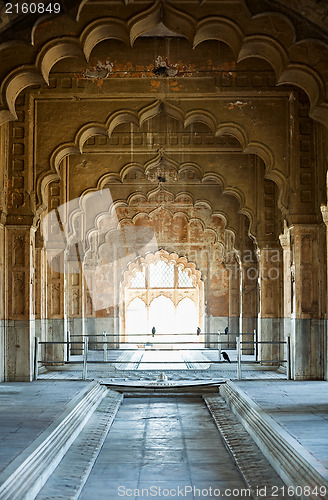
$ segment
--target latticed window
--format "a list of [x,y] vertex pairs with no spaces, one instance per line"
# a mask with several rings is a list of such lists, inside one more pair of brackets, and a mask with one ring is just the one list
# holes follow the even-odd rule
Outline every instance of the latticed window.
[[185,288],[194,287],[193,281],[191,276],[190,276],[186,270],[182,270],[179,266],[178,269],[178,287],[181,288]]
[[149,267],[149,288],[174,288],[174,263],[172,262],[168,264],[162,260],[160,260],[155,264],[151,263]]
[[142,271],[137,272],[135,276],[132,278],[131,283],[131,288],[145,288],[146,286],[145,268],[143,268]]

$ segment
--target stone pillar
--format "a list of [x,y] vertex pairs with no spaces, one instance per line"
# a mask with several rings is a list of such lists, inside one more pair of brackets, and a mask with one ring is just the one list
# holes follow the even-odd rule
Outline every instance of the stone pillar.
[[[261,342],[278,342],[282,340],[282,331],[281,306],[281,291],[282,275],[281,277],[282,252],[278,247],[274,248],[269,248],[265,247],[258,250],[259,270],[259,303],[258,326],[258,337]],[[263,362],[267,361],[271,364],[276,360],[282,359],[283,352],[282,345],[278,344],[260,344],[261,360]]]
[[41,341],[46,341],[46,303],[47,293],[45,284],[47,283],[46,276],[47,263],[46,252],[44,248],[44,244],[39,231],[36,232],[35,247],[35,335]]
[[[47,302],[46,329],[46,338],[47,342],[66,342],[67,338],[67,334],[65,326],[64,315],[65,294],[64,279],[64,252],[57,249],[53,251],[49,249],[47,251]],[[47,344],[45,352],[47,361],[65,362],[67,349],[65,344]]]
[[322,228],[317,224],[294,224],[290,228],[293,258],[291,267],[295,269],[294,274],[294,297],[291,302],[294,306],[291,315],[291,339],[293,346],[294,379],[298,380],[317,379],[324,379],[324,323],[322,315],[321,292],[323,282],[326,278],[325,274],[321,271],[325,269],[325,257],[322,248]]
[[[254,338],[254,329],[256,329],[257,317],[257,297],[258,291],[257,268],[257,262],[241,262],[240,287],[240,333],[242,333],[242,340],[245,342],[252,342]],[[254,346],[248,343],[242,346],[242,354],[254,354]]]
[[[283,251],[283,265],[282,267],[283,271],[282,282],[283,290],[282,305],[283,327],[283,337],[286,342],[288,337],[292,337],[292,327],[291,320],[293,311],[294,285],[294,266],[292,271],[292,262],[291,239],[289,228],[285,225],[284,232],[279,238]],[[293,361],[295,357],[294,352],[294,344],[291,343],[291,358]],[[290,367],[291,373],[291,378],[294,378],[294,363],[292,362]],[[286,345],[283,350],[284,359],[286,359],[287,353]]]
[[96,332],[96,320],[93,299],[94,290],[93,289],[93,276],[96,268],[89,264],[84,269],[83,277],[84,281],[84,312],[85,334],[89,336],[89,344],[90,348],[96,347],[95,341],[93,337]]
[[68,298],[67,303],[67,314],[68,326],[71,336],[71,340],[75,342],[81,341],[81,344],[73,344],[71,350],[72,354],[82,354],[82,342],[84,334],[83,301],[83,289],[81,267],[77,260],[69,260],[67,263],[67,270],[68,272],[66,282]]
[[120,289],[119,291],[120,283],[120,278],[118,268],[118,264],[117,260],[118,258],[117,253],[117,249],[114,245],[113,252],[114,257],[113,266],[113,324],[113,328],[111,340],[113,341],[112,346],[118,348],[119,346],[119,307]]
[[35,321],[34,310],[34,293],[35,279],[34,275],[35,263],[35,230],[29,226],[15,226],[11,225],[5,227],[5,233],[7,285],[7,308],[8,314],[6,324],[7,367],[6,380],[11,381],[32,381],[33,377],[34,357]]
[[227,267],[229,279],[228,286],[229,284],[229,333],[239,333],[239,327],[240,305],[240,267],[237,261],[235,263],[231,263],[227,264]]
[[[328,273],[327,278],[325,282],[325,296],[323,297],[324,305],[324,314],[325,318],[324,325],[324,379],[328,381],[328,319],[328,289]],[[328,268],[327,264],[328,260],[328,206],[322,204],[321,209],[323,220],[326,226],[326,260],[325,265],[326,263],[327,274],[328,272]]]
[[3,382],[5,379],[5,375],[6,357],[5,353],[6,349],[5,338],[5,282],[5,230],[4,226],[0,223],[0,382]]

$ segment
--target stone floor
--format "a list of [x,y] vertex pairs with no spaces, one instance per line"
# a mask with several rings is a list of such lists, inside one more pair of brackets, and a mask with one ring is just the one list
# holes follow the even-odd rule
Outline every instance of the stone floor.
[[4,383],[0,384],[0,472],[39,436],[65,409],[70,401],[84,388],[88,385],[88,382],[80,381],[75,382],[55,381],[37,381],[32,383]]
[[290,381],[278,380],[274,382],[270,381],[258,380],[256,383],[244,381],[239,381],[235,384],[241,389],[258,405],[266,412],[318,460],[322,463],[327,470],[328,476],[328,381]]
[[[125,398],[90,475],[80,496],[81,500],[105,500],[122,498],[124,492],[126,498],[139,498],[143,489],[145,497],[152,492],[162,493],[161,497],[173,498],[178,492],[179,487],[184,494],[183,498],[193,499],[200,497],[196,490],[204,491],[201,497],[218,498],[218,491],[211,493],[210,488],[220,490],[222,499],[227,499],[231,489],[235,490],[235,496],[246,487],[222,440],[218,431],[201,397],[154,397],[152,398]],[[224,495],[225,489],[229,489],[228,495]],[[191,490],[196,487],[195,496]],[[131,493],[137,489],[136,496]]]
[[[201,400],[187,397],[183,400],[161,396],[149,399],[126,398],[107,440],[101,456],[84,489],[82,498],[97,498],[90,496],[92,482],[101,477],[102,485],[100,489],[106,499],[116,499],[108,494],[108,488],[113,488],[113,478],[120,479],[124,477],[135,486],[169,481],[174,484],[181,482],[187,485],[209,486],[214,479],[219,482],[224,481],[224,477],[234,485],[238,477],[229,457],[224,461],[226,474],[208,476],[208,472],[219,474],[218,464],[223,455],[214,453],[214,448],[219,450],[219,435],[215,434],[211,419]],[[328,382],[295,382],[274,378],[258,379],[233,382],[319,461],[328,473]],[[31,383],[0,383],[0,472],[47,428],[65,409],[72,398],[85,388],[88,381],[41,380]],[[138,378],[142,374],[153,379],[157,372],[137,372]],[[197,373],[201,380],[202,371],[187,370],[189,378]],[[182,370],[175,375],[186,376]],[[206,380],[210,373],[204,372],[203,376]],[[204,430],[206,425],[206,438],[200,430]],[[129,372],[119,374],[126,377]],[[252,372],[258,377],[260,372]],[[107,468],[110,462],[112,469]]]

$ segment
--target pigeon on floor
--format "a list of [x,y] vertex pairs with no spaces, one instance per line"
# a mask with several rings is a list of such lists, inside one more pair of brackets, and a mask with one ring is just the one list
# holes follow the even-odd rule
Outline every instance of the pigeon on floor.
[[229,361],[227,362],[231,363],[230,359],[227,353],[223,351],[222,354],[223,357],[225,361]]

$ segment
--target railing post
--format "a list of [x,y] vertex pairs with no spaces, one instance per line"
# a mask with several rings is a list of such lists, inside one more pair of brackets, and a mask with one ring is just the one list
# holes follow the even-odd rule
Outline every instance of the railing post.
[[88,343],[88,336],[84,337],[84,344],[83,361],[83,370],[82,379],[85,380],[86,380],[87,376],[87,361]]
[[287,366],[286,368],[287,380],[291,380],[291,355],[290,340],[290,336],[287,336],[286,341],[286,354]]
[[221,361],[221,346],[222,348],[221,343],[221,332],[219,329],[218,334],[218,360]]
[[67,331],[67,361],[71,360],[70,359],[70,331]]
[[240,380],[241,380],[241,338],[240,334],[237,338],[237,379]]
[[254,329],[255,343],[255,361],[258,361],[258,333],[257,329]]
[[34,363],[34,380],[38,380],[38,371],[39,353],[39,339],[37,336],[35,339],[35,344]]

